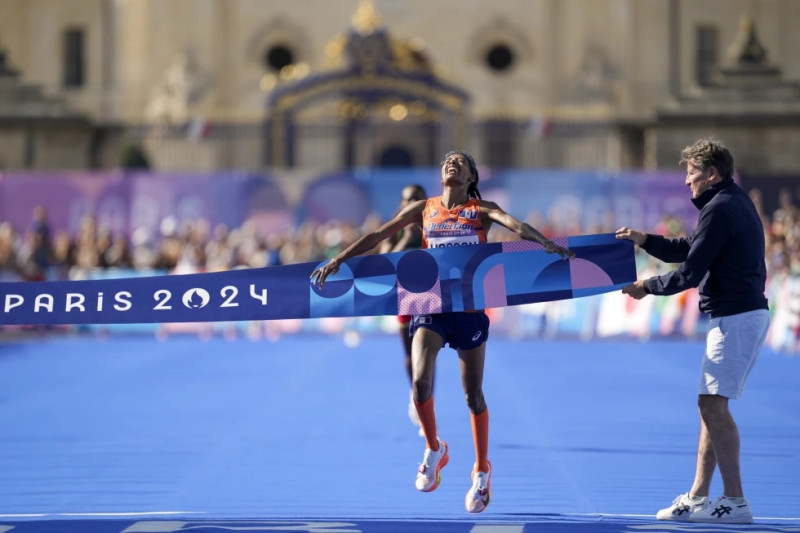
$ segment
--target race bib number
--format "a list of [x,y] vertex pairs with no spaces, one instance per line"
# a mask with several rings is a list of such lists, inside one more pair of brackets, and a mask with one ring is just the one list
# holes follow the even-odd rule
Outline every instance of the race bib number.
[[428,248],[437,248],[454,246],[471,245],[480,243],[478,235],[472,235],[437,237],[432,237],[428,239]]

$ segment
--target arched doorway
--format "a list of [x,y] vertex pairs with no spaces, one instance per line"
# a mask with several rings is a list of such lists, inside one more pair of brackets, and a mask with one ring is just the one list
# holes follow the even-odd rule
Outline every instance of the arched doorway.
[[378,167],[387,167],[391,168],[406,167],[410,167],[414,166],[414,162],[412,153],[404,147],[395,145],[385,148],[380,156],[378,163]]

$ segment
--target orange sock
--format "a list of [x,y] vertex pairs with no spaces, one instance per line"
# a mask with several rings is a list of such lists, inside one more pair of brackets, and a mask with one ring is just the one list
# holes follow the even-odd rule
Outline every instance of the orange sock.
[[431,396],[428,400],[421,402],[414,401],[415,406],[420,420],[421,426],[425,435],[427,447],[434,451],[438,451],[439,446],[436,431],[436,423],[433,397]]
[[472,425],[472,429],[475,447],[477,470],[483,472],[489,472],[488,449],[488,434],[489,418],[488,408],[478,415],[470,413]]

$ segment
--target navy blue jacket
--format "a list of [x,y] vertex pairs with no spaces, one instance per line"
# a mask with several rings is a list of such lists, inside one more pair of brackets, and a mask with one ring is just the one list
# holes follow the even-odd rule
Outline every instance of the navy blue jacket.
[[746,193],[732,181],[725,181],[713,185],[692,201],[700,211],[697,227],[687,238],[669,239],[649,233],[642,248],[649,254],[665,262],[682,263],[678,268],[666,274],[645,280],[646,289],[653,295],[671,295],[699,285],[700,310],[715,317],[732,315],[758,309],[767,309],[767,300],[764,294],[766,278],[764,229],[754,205]]

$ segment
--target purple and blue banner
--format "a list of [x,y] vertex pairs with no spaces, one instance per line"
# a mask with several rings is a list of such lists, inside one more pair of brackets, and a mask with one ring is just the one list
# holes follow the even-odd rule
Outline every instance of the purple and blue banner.
[[238,227],[249,220],[260,226],[282,231],[293,226],[295,219],[284,192],[273,180],[260,175],[240,173],[220,173],[209,175],[110,172],[106,173],[0,173],[0,222],[6,221],[22,233],[30,225],[33,208],[39,205],[46,207],[51,230],[64,230],[73,235],[77,233],[84,217],[90,215],[96,218],[98,227],[107,229],[113,234],[130,235],[137,230],[145,230],[146,234],[156,240],[160,237],[161,222],[170,217],[177,222],[205,219],[212,225],[224,224],[231,228]]
[[421,314],[476,310],[582,297],[616,290],[636,279],[633,246],[630,241],[617,241],[612,233],[554,239],[575,253],[575,259],[568,260],[544,251],[541,245],[526,241],[503,242],[355,257],[342,264],[338,272],[327,280],[322,289],[311,283],[311,273],[323,264],[318,262],[213,273],[78,281],[0,283],[0,325],[57,324],[97,324],[201,322]]
[[[438,194],[441,189],[439,168],[398,169],[359,169],[332,174],[266,174],[230,172],[198,175],[136,172],[76,173],[0,173],[0,222],[7,221],[21,233],[30,225],[33,208],[41,204],[47,209],[52,229],[76,233],[84,216],[93,214],[99,226],[115,234],[132,235],[134,231],[143,230],[152,237],[158,238],[162,221],[170,216],[178,222],[203,219],[211,225],[225,224],[232,228],[251,221],[262,233],[281,233],[308,221],[325,222],[335,219],[361,225],[372,213],[387,221],[398,208],[402,188],[411,183],[423,184],[429,195]],[[528,219],[538,229],[562,235],[611,231],[622,225],[651,231],[666,214],[682,219],[686,227],[694,227],[697,215],[680,172],[622,172],[613,174],[596,171],[541,170],[495,170],[481,167],[481,192],[485,198],[497,202],[517,218]]]

